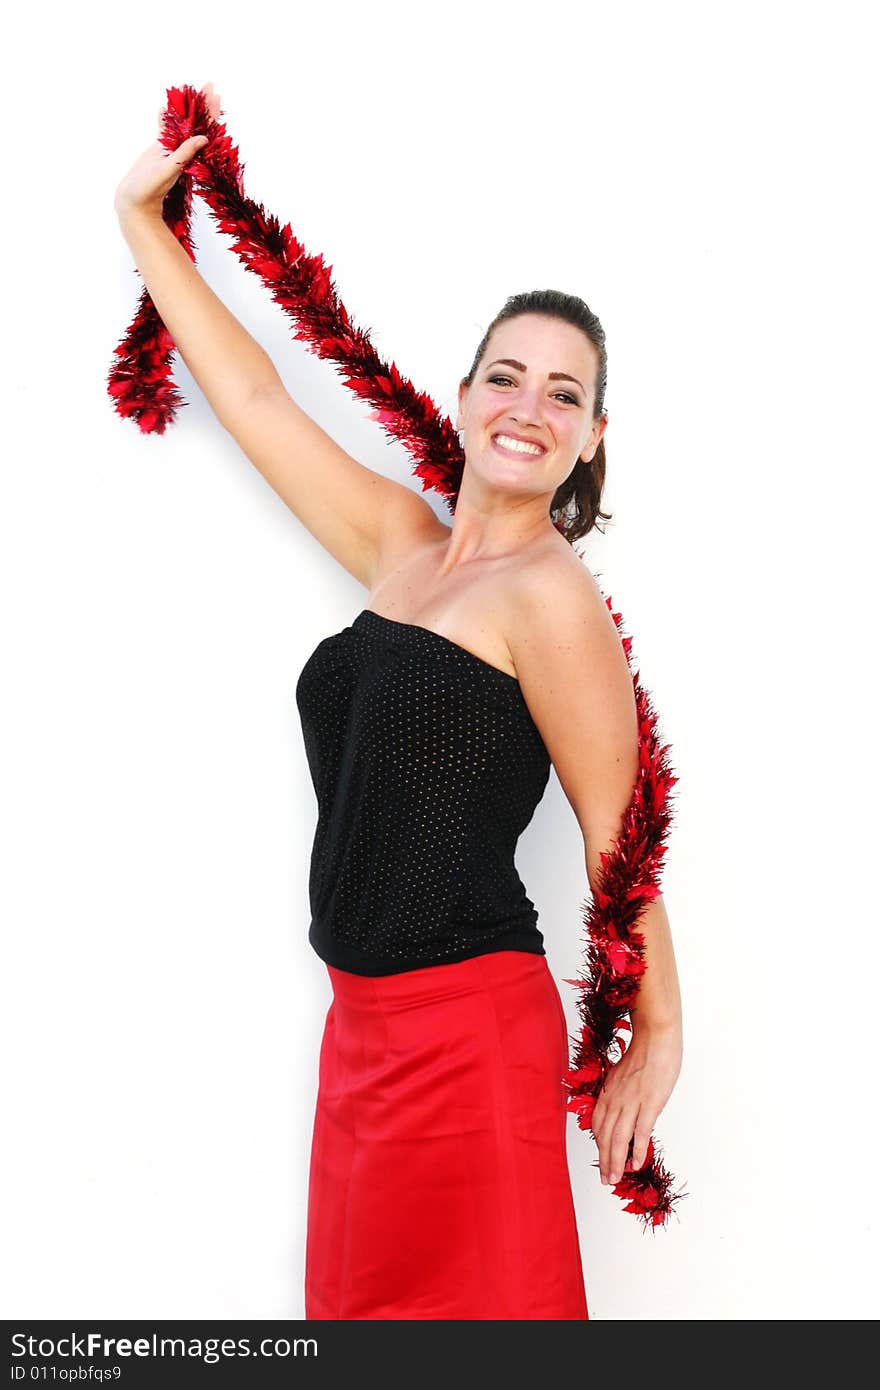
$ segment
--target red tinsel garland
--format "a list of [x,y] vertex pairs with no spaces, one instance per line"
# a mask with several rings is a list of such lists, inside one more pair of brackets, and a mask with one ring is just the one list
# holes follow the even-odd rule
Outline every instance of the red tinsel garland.
[[[197,189],[246,268],[260,277],[295,324],[293,335],[317,355],[341,365],[344,384],[373,407],[370,416],[407,447],[424,490],[440,492],[453,514],[465,459],[452,421],[439,413],[433,401],[377,355],[366,332],[355,325],[340,301],[321,256],[308,256],[290,228],[245,195],[242,164],[223,124],[213,119],[199,90],[185,86],[168,89],[162,143],[171,151],[192,134],[206,133],[210,140],[187,165],[163,201],[163,218],[194,261],[191,228],[193,187]],[[613,1061],[611,1053],[626,1051],[625,1034],[632,1030],[628,1016],[645,969],[644,937],[636,925],[646,906],[659,895],[662,864],[671,817],[671,790],[676,781],[668,761],[669,746],[660,742],[655,711],[631,664],[631,638],[622,634],[621,617],[605,597],[622,640],[632,677],[638,717],[640,771],[613,850],[602,855],[599,885],[585,908],[584,973],[569,982],[580,990],[577,1006],[582,1026],[572,1065],[562,1078],[581,1129],[591,1129],[592,1112]],[[144,286],[135,317],[118,348],[107,386],[117,412],[147,433],[163,433],[184,401],[174,385],[171,364],[175,345]],[[612,1190],[649,1229],[664,1225],[683,1192],[673,1192],[673,1180],[651,1138],[642,1169],[627,1169]]]

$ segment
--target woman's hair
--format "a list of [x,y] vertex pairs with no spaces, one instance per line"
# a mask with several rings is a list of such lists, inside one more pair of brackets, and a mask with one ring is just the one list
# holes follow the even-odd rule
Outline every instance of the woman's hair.
[[[535,313],[558,318],[580,329],[597,350],[599,360],[596,380],[593,419],[598,420],[603,415],[607,378],[607,356],[604,330],[598,318],[579,297],[554,290],[534,290],[510,296],[488,328],[478,348],[472,366],[461,384],[470,387],[486,349],[492,330],[501,322],[525,313]],[[550,507],[550,515],[560,532],[570,543],[585,536],[594,526],[605,534],[598,522],[611,520],[611,514],[599,510],[606,469],[604,436],[600,440],[592,460],[586,463],[579,458],[570,474],[557,489]]]

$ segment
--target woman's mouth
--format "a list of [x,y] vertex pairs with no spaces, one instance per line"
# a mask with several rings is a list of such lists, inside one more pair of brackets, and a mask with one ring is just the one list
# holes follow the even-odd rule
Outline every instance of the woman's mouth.
[[492,435],[493,446],[501,453],[508,458],[537,457],[542,456],[546,451],[543,446],[522,442],[504,434]]

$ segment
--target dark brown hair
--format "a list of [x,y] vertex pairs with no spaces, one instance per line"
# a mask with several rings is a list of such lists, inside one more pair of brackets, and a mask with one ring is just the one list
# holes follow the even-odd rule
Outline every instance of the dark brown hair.
[[[603,415],[607,378],[607,356],[604,330],[598,318],[581,298],[554,290],[534,290],[509,297],[488,328],[478,348],[472,366],[461,384],[470,387],[484,355],[492,330],[501,322],[525,313],[535,313],[558,318],[580,329],[597,350],[599,360],[596,380],[593,419],[597,420]],[[599,442],[592,461],[586,462],[578,458],[570,474],[557,489],[550,507],[550,515],[558,530],[570,543],[585,536],[594,526],[605,534],[598,522],[611,520],[611,514],[600,511],[601,494],[605,479],[606,465],[604,436]]]

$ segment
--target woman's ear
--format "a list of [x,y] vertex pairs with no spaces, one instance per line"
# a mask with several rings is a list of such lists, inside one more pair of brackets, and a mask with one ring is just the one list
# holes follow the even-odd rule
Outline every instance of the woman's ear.
[[464,407],[467,395],[467,387],[463,382],[459,384],[458,395],[458,413],[456,423],[456,430],[459,431],[463,429],[465,424],[464,415]]
[[583,458],[583,452],[581,453],[579,461],[586,463],[591,463],[605,432],[608,422],[607,412],[604,412],[599,421],[595,422],[592,427],[590,437],[584,451],[589,451],[589,458]]

